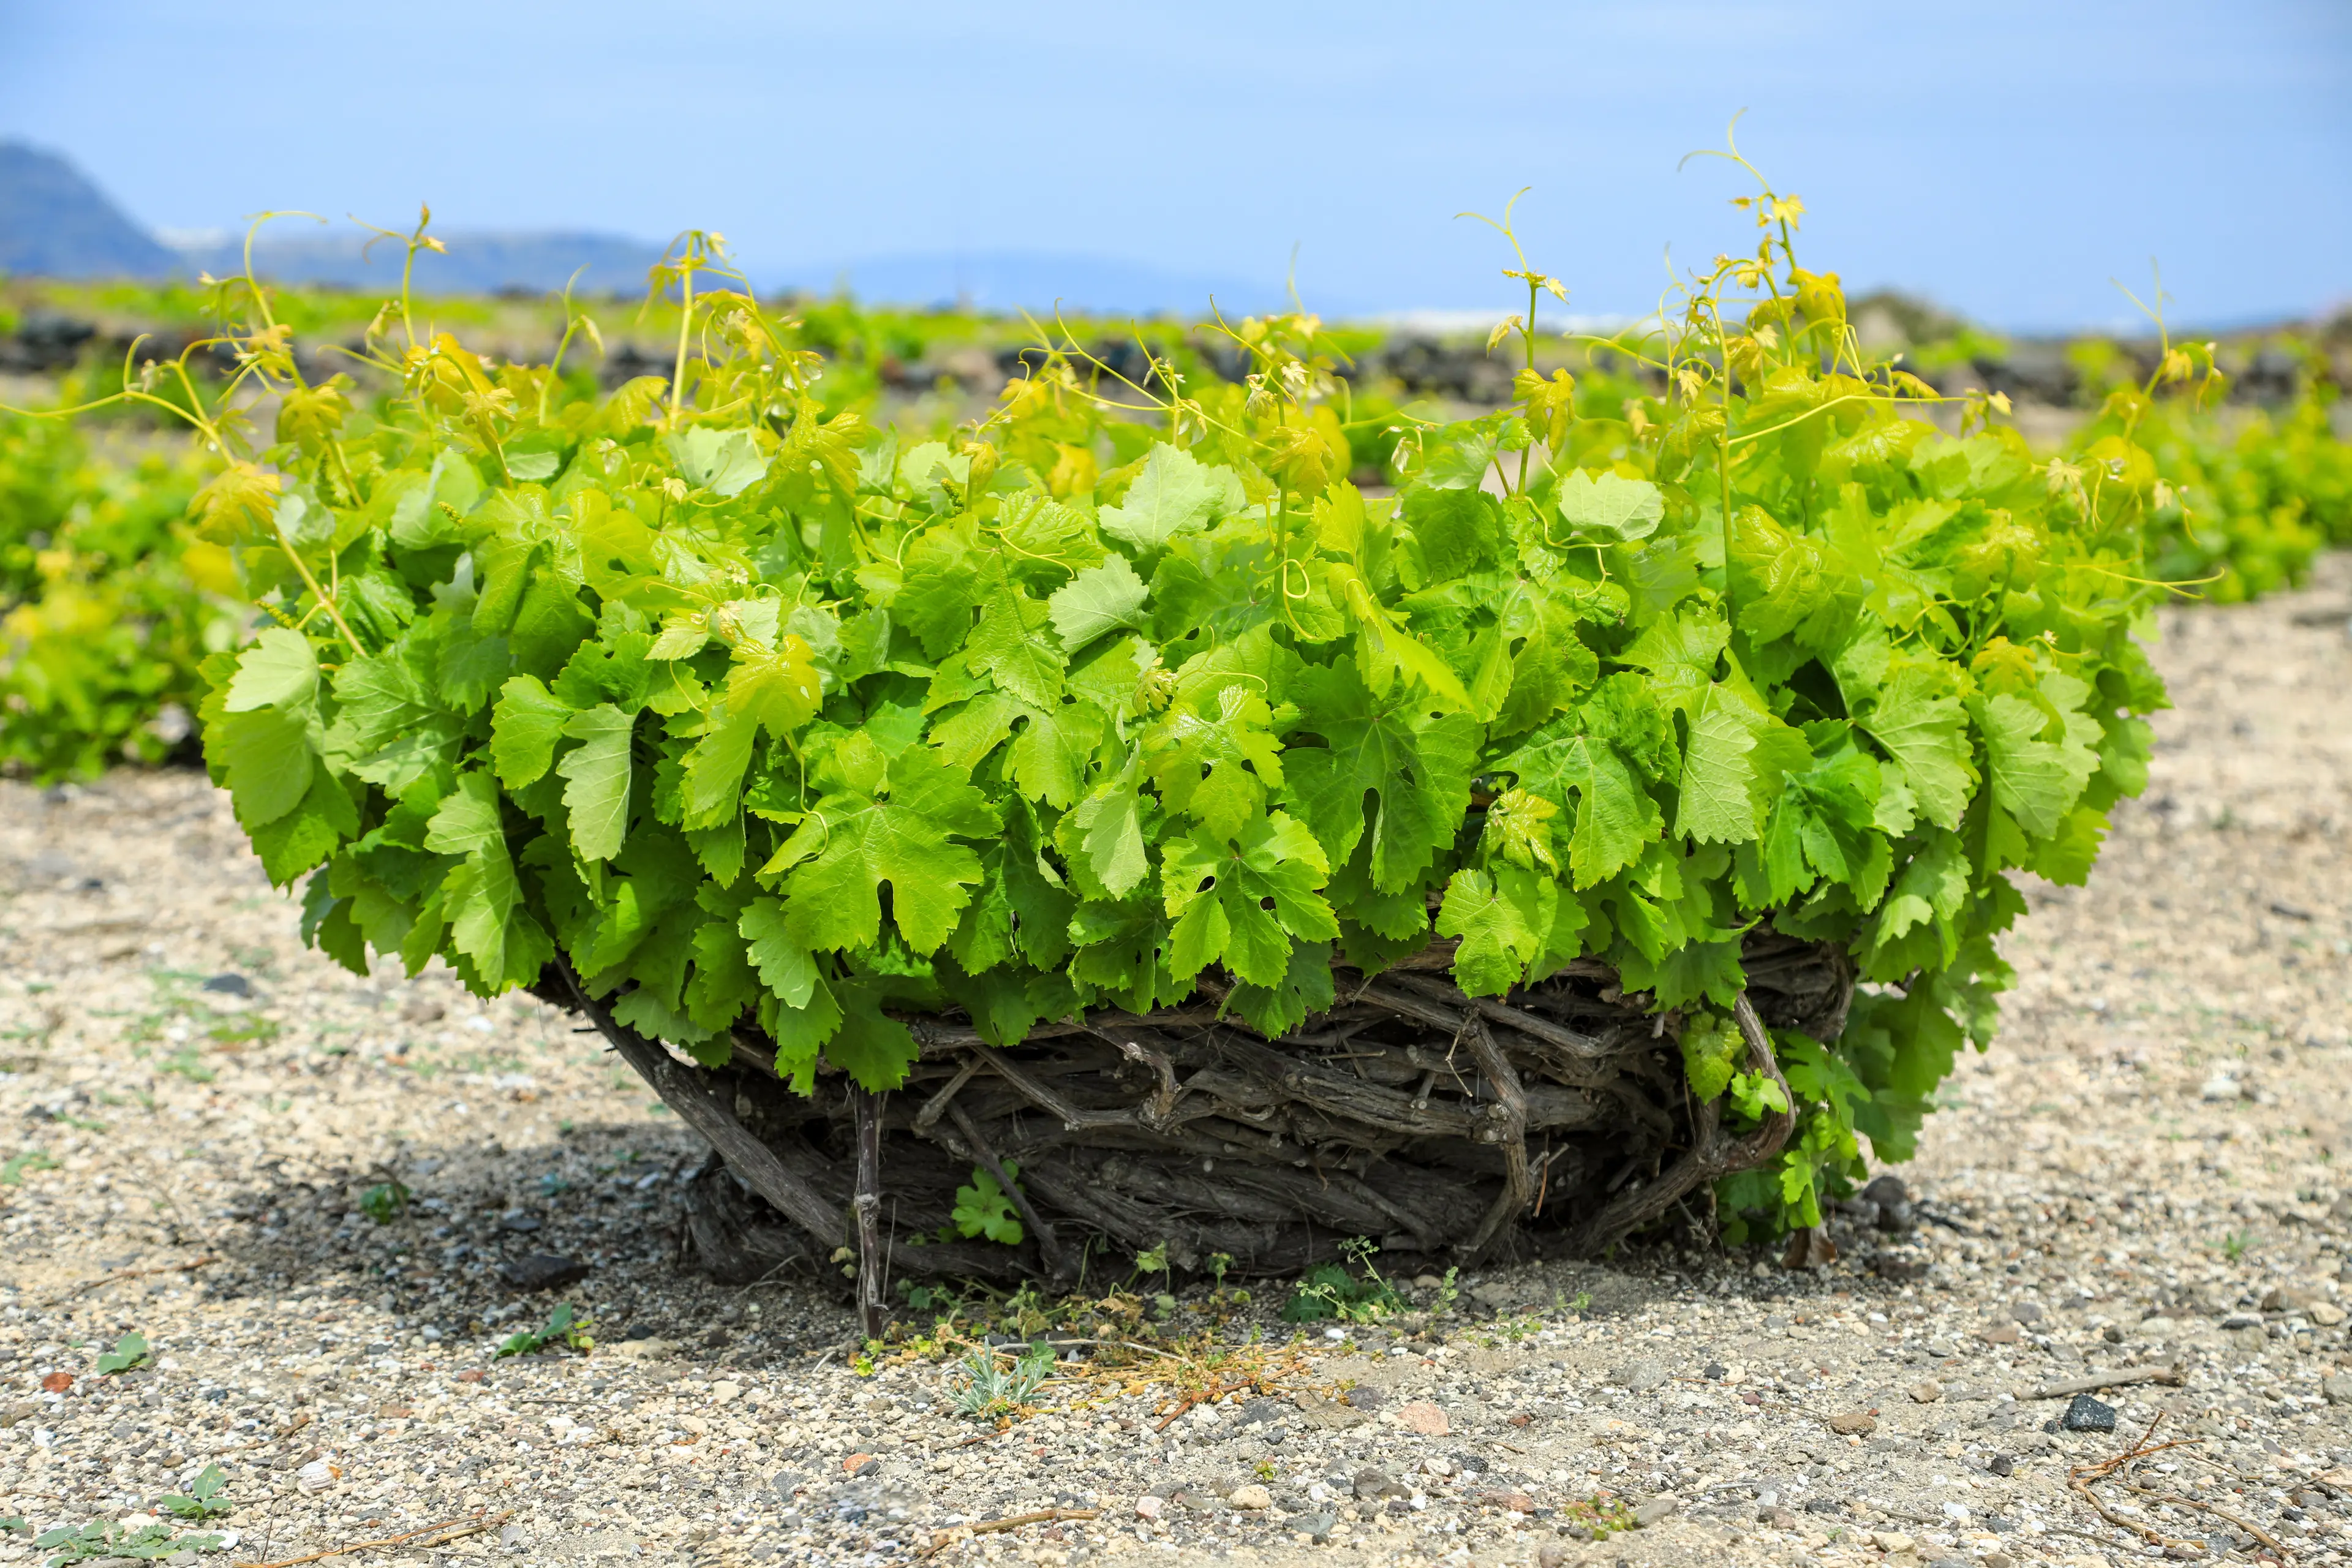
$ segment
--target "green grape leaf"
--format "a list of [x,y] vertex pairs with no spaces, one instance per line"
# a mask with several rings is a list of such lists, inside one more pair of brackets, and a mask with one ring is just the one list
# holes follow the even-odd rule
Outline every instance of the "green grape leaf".
[[1329,868],[1320,846],[1304,825],[1278,811],[1251,823],[1234,840],[1176,837],[1165,845],[1163,879],[1165,912],[1174,921],[1168,962],[1178,977],[1193,974],[1219,960],[1236,976],[1257,985],[1276,986],[1288,973],[1292,937],[1327,942],[1339,935],[1336,918],[1318,890],[1328,880]]
[[573,709],[550,693],[545,684],[535,676],[523,675],[509,678],[492,711],[491,758],[499,780],[509,790],[520,790],[546,775]]
[[688,483],[727,498],[734,497],[766,476],[770,460],[761,453],[754,431],[745,428],[720,430],[697,426],[669,436],[666,442]]
[[1098,564],[1078,572],[1068,584],[1053,594],[1048,600],[1050,618],[1066,650],[1075,653],[1096,638],[1119,629],[1142,627],[1149,623],[1143,608],[1149,589],[1124,558],[1113,555]]
[[618,854],[627,831],[632,776],[633,716],[605,702],[572,714],[563,724],[562,734],[583,742],[565,753],[554,769],[566,782],[562,797],[570,818],[572,845],[583,861],[607,861]]
[[874,943],[881,932],[880,889],[890,888],[895,927],[916,953],[930,953],[945,943],[981,876],[980,858],[960,839],[986,837],[999,829],[1000,816],[964,773],[940,762],[927,749],[914,748],[891,760],[883,791],[876,795],[828,795],[801,825],[777,858],[807,855],[790,869],[784,883],[785,940],[814,952],[863,948]]
[[967,643],[967,668],[974,674],[987,674],[1000,689],[1033,708],[1043,709],[1055,704],[1061,693],[1066,659],[1050,638],[1041,635],[1050,615],[1047,606],[1027,596],[1011,581],[1001,559],[989,569],[990,588],[982,605],[982,619]]
[[1539,929],[1528,911],[1497,888],[1494,876],[1484,870],[1465,868],[1453,873],[1435,924],[1439,934],[1460,939],[1452,971],[1459,986],[1470,995],[1501,994],[1520,983],[1541,944]]
[[1230,471],[1205,465],[1180,447],[1156,443],[1146,456],[1143,466],[1119,505],[1102,508],[1098,519],[1102,533],[1145,555],[1160,549],[1179,534],[1200,530],[1223,512],[1239,509],[1238,484]]
[[[1448,846],[1467,807],[1469,781],[1475,762],[1476,725],[1464,714],[1430,719],[1401,690],[1376,700],[1350,667],[1308,668],[1299,674],[1297,695],[1306,725],[1324,738],[1322,747],[1294,746],[1284,752],[1286,795],[1330,853],[1345,859],[1369,832],[1372,847],[1370,868],[1374,888],[1382,892],[1399,890],[1420,877],[1440,847]],[[1367,795],[1378,798],[1376,810],[1366,812]]]
[[315,702],[320,672],[314,648],[300,633],[277,626],[262,631],[239,658],[236,675],[229,683],[225,707],[231,713],[254,711],[268,707],[288,711]]
[[1664,499],[1656,486],[1645,480],[1629,479],[1611,470],[1593,476],[1579,468],[1563,477],[1555,496],[1564,523],[1580,538],[1601,542],[1634,542],[1650,537],[1664,518]]
[[206,758],[223,771],[238,821],[249,833],[294,811],[310,788],[314,751],[305,720],[271,706],[229,713],[205,731]]
[[1951,691],[1950,676],[1934,668],[1909,664],[1896,667],[1880,688],[1875,703],[1864,711],[1857,724],[1891,756],[1927,819],[1944,828],[1957,828],[1977,780],[1961,702]]
[[[1996,802],[2036,837],[2053,837],[2098,766],[2097,744],[2102,736],[2096,723],[2067,704],[2059,707],[2059,719],[2054,724],[2047,709],[2019,694],[2006,693],[1970,700],[1969,708],[1986,743],[1989,782]],[[2074,695],[2058,685],[2062,680],[2080,689],[2070,678],[2049,677],[2042,689]],[[2058,739],[2046,738],[2052,728],[2060,731]]]

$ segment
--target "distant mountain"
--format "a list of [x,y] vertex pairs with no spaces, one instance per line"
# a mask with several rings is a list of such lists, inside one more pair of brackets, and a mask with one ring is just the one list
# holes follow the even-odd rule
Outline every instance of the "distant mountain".
[[165,276],[178,266],[177,257],[124,215],[102,192],[62,157],[21,142],[0,141],[0,274],[26,274],[66,278]]
[[[1286,309],[1288,293],[1278,282],[1178,271],[1102,255],[979,251],[891,254],[825,267],[755,268],[751,275],[763,293],[787,289],[825,296],[845,290],[863,303],[1049,314],[1056,308],[1094,315],[1175,315],[1196,320],[1213,305],[1234,317]],[[25,143],[0,141],[0,272],[61,277],[230,275],[243,268],[244,235],[227,230],[151,236],[65,159]],[[573,278],[582,294],[639,294],[663,247],[648,241],[590,231],[443,232],[446,253],[419,255],[414,283],[425,295],[559,291]],[[268,279],[389,293],[399,284],[404,247],[349,228],[321,229],[287,219],[268,226],[254,240],[254,270]],[[1309,287],[1308,306],[1334,318],[1361,311],[1360,302],[1317,295]]]
[[[648,269],[663,254],[658,245],[609,236],[580,232],[487,231],[441,234],[446,253],[419,253],[413,285],[422,295],[560,291],[577,273],[576,290],[583,294],[641,293]],[[289,224],[278,224],[255,238],[254,271],[273,281],[334,285],[358,291],[391,293],[399,286],[404,251],[401,243],[344,230],[307,234]],[[243,237],[183,237],[174,255],[181,269],[221,275],[243,270]]]
[[[1027,310],[1047,316],[1055,308],[1096,314],[1173,314],[1194,320],[1214,304],[1231,316],[1286,309],[1287,294],[1279,283],[1173,271],[1099,255],[984,251],[961,254],[940,252],[881,256],[850,261],[827,273],[809,267],[788,270],[774,281],[820,295],[845,289],[860,301],[915,306],[964,307],[985,311]],[[1343,313],[1344,301],[1309,299],[1309,307],[1332,315]]]

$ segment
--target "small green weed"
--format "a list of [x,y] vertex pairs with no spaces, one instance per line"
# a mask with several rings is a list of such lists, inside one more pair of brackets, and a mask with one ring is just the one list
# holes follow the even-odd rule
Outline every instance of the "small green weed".
[[26,1173],[57,1169],[59,1162],[44,1151],[36,1149],[23,1152],[0,1163],[0,1186],[18,1185]]
[[192,1046],[184,1046],[172,1053],[158,1068],[158,1071],[180,1076],[193,1083],[211,1083],[217,1078],[217,1072],[203,1061],[196,1048]]
[[1051,1348],[1038,1344],[1016,1359],[1006,1352],[983,1347],[974,1349],[957,1365],[963,1378],[950,1396],[959,1414],[983,1419],[1007,1418],[1020,1414],[1051,1376],[1055,1362]]
[[151,1349],[143,1335],[134,1331],[122,1335],[117,1342],[114,1350],[99,1355],[93,1363],[93,1371],[101,1375],[116,1374],[145,1364],[151,1358]]
[[[1013,1202],[990,1172],[975,1165],[971,1185],[958,1187],[951,1219],[956,1231],[965,1238],[984,1237],[1005,1246],[1017,1246],[1025,1235]],[[1017,1185],[1020,1173],[1016,1163],[1005,1162],[1005,1173]]]
[[106,1558],[159,1561],[181,1551],[216,1552],[223,1548],[220,1535],[176,1535],[172,1527],[159,1522],[126,1531],[113,1522],[94,1521],[79,1527],[61,1526],[39,1534],[33,1545],[54,1553],[47,1561],[47,1568]]
[[1560,1510],[1560,1519],[1585,1527],[1595,1541],[1606,1540],[1610,1535],[1636,1529],[1640,1525],[1631,1508],[1620,1498],[1602,1491],[1588,1499],[1569,1502]]
[[388,1225],[404,1215],[413,1194],[396,1179],[371,1185],[362,1193],[359,1201],[360,1210],[378,1225]]
[[1327,1263],[1308,1271],[1279,1314],[1285,1321],[1299,1323],[1335,1320],[1349,1323],[1370,1322],[1404,1309],[1405,1302],[1393,1288],[1370,1263],[1377,1246],[1366,1238],[1359,1237],[1341,1244],[1340,1250],[1363,1271],[1360,1279],[1340,1264]]
[[594,1342],[586,1331],[593,1327],[593,1319],[578,1315],[569,1302],[559,1304],[551,1313],[547,1322],[539,1329],[520,1331],[509,1337],[496,1351],[497,1358],[536,1353],[556,1343],[582,1352],[593,1349]]
[[208,1464],[191,1484],[186,1493],[166,1495],[156,1499],[156,1506],[181,1519],[199,1522],[231,1511],[234,1505],[224,1497],[225,1479],[218,1464]]
[[2220,1245],[2220,1248],[2227,1260],[2237,1263],[2254,1245],[2255,1239],[2251,1234],[2241,1232],[2231,1232],[2225,1236]]

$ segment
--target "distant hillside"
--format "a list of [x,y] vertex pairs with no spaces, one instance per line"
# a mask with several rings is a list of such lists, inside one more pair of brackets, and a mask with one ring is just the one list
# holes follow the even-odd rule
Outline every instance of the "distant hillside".
[[178,258],[120,211],[103,193],[63,158],[24,142],[0,140],[0,274],[78,278],[104,277],[153,278],[167,275],[179,265]]
[[[783,269],[776,279],[804,291],[825,295],[845,289],[859,300],[916,306],[959,306],[986,311],[1025,310],[1047,316],[1057,307],[1080,313],[1201,316],[1214,303],[1231,316],[1286,309],[1286,296],[1278,283],[1171,272],[1145,264],[1100,256],[1017,252],[982,252],[971,254],[919,253],[870,258],[846,262],[829,273],[812,268]],[[1309,300],[1310,306],[1332,314],[1344,313],[1343,301]]]
[[[520,290],[532,293],[561,290],[577,271],[576,289],[583,294],[641,293],[649,269],[663,254],[659,245],[610,236],[579,232],[451,232],[441,236],[446,254],[419,254],[414,286],[425,294],[477,294]],[[399,284],[404,248],[395,241],[380,241],[368,247],[369,236],[343,229],[309,233],[294,223],[279,223],[264,231],[254,246],[255,271],[276,281],[332,284],[371,293],[394,291]],[[243,269],[241,236],[182,246],[177,254],[183,268],[221,275]]]
[[[1270,280],[1192,275],[1101,255],[991,252],[891,254],[830,266],[772,266],[746,257],[759,288],[828,296],[845,289],[863,303],[1012,311],[1200,316],[1213,305],[1234,316],[1283,309],[1286,291]],[[65,158],[24,143],[0,141],[0,274],[70,278],[229,275],[243,269],[243,234],[227,230],[157,237],[139,226]],[[544,293],[573,284],[582,294],[638,295],[663,248],[656,243],[585,231],[451,231],[440,235],[447,253],[419,256],[414,283],[423,294]],[[254,242],[254,270],[275,281],[337,286],[365,293],[390,293],[399,283],[404,248],[341,225],[322,229],[298,219],[271,223]],[[1360,310],[1359,302],[1314,295],[1309,305],[1328,316]]]

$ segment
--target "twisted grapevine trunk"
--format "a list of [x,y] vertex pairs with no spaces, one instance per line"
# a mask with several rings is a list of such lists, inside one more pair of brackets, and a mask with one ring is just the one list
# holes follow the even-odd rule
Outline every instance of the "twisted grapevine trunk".
[[[719,1157],[694,1189],[689,1226],[704,1265],[725,1279],[746,1279],[858,1247],[865,1278],[1076,1279],[1087,1247],[1124,1258],[1164,1243],[1174,1266],[1194,1268],[1223,1254],[1236,1273],[1289,1274],[1336,1256],[1340,1241],[1370,1237],[1398,1268],[1527,1254],[1592,1253],[1663,1217],[1719,1177],[1773,1158],[1789,1134],[1785,1114],[1734,1137],[1688,1090],[1678,1047],[1680,1019],[1621,994],[1612,970],[1590,959],[1505,998],[1469,998],[1444,978],[1452,944],[1439,943],[1377,976],[1335,972],[1339,1004],[1280,1040],[1265,1041],[1220,1014],[1213,980],[1185,1007],[1139,1016],[1104,1008],[1034,1029],[1018,1047],[992,1047],[958,1015],[908,1019],[923,1049],[902,1090],[873,1098],[838,1073],[821,1075],[813,1100],[779,1083],[766,1041],[740,1029],[727,1067],[692,1068],[618,1021],[552,966],[538,993],[588,1017]],[[1742,954],[1750,987],[1735,1011],[1754,1068],[1776,1078],[1767,1026],[1832,1039],[1842,1027],[1854,978],[1839,948],[1758,932]],[[1024,1231],[1019,1245],[937,1238],[978,1169],[1012,1195]]]

